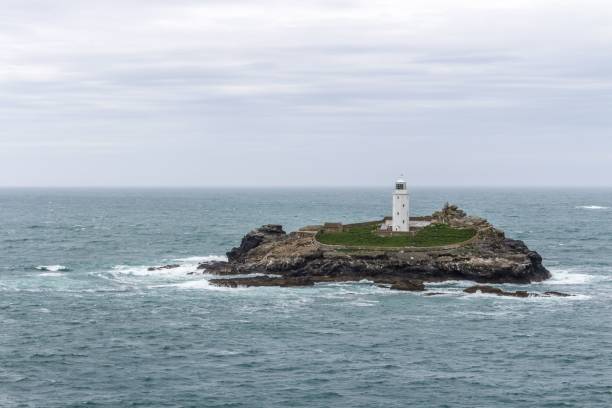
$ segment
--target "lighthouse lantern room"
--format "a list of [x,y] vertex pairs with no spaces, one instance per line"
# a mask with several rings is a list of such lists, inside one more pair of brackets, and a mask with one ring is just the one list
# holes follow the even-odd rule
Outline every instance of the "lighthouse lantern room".
[[395,184],[395,190],[393,194],[393,203],[392,226],[392,231],[409,232],[409,196],[406,183],[401,177]]

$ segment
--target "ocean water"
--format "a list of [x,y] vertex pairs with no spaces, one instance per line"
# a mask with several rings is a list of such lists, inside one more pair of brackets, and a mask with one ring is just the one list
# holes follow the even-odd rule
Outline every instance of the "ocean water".
[[[508,290],[561,291],[576,295],[568,298],[503,298],[487,295],[466,295],[462,291],[471,282],[446,282],[428,286],[444,295],[428,297],[418,293],[395,292],[362,282],[317,285],[310,288],[264,288],[222,289],[209,286],[207,275],[188,275],[202,259],[220,259],[248,230],[265,223],[282,223],[288,230],[325,221],[360,221],[379,217],[389,212],[390,192],[384,189],[345,189],[133,190],[0,190],[0,407],[583,407],[612,407],[612,190],[464,189],[413,189],[412,198],[413,213],[428,214],[449,201],[487,219],[541,253],[554,278],[546,282],[528,285],[500,285]],[[148,272],[147,267],[179,262],[179,269]]]

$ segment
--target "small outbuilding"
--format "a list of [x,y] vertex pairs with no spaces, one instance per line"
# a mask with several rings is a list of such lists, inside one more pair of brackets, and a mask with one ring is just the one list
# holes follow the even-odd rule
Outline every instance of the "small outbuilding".
[[343,230],[343,224],[341,223],[326,222],[323,226],[323,230],[326,232],[342,232]]

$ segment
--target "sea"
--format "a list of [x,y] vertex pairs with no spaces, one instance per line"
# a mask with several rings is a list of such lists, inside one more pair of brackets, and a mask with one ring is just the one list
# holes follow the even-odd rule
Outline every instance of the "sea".
[[[358,188],[236,189],[0,189],[0,407],[535,407],[612,407],[612,189],[414,188],[411,192],[412,214],[426,215],[451,201],[471,214],[485,217],[512,238],[521,239],[543,256],[545,265],[552,273],[551,280],[527,285],[496,285],[506,290],[561,291],[574,296],[513,298],[462,292],[474,282],[452,281],[426,285],[439,296],[382,289],[367,281],[321,284],[306,288],[220,288],[209,285],[209,274],[190,274],[201,261],[225,259],[225,254],[250,230],[268,222],[282,224],[286,231],[327,221],[354,222],[380,218],[390,212],[391,190]],[[149,271],[149,267],[179,263],[175,269]]]

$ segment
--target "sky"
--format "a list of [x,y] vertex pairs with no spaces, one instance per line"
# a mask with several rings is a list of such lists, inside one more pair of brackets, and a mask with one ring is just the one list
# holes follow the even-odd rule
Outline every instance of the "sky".
[[612,3],[608,0],[313,0],[120,0],[2,0],[0,19],[0,186],[148,186],[212,186],[216,187],[297,186],[388,186],[401,174],[414,186],[612,186]]

